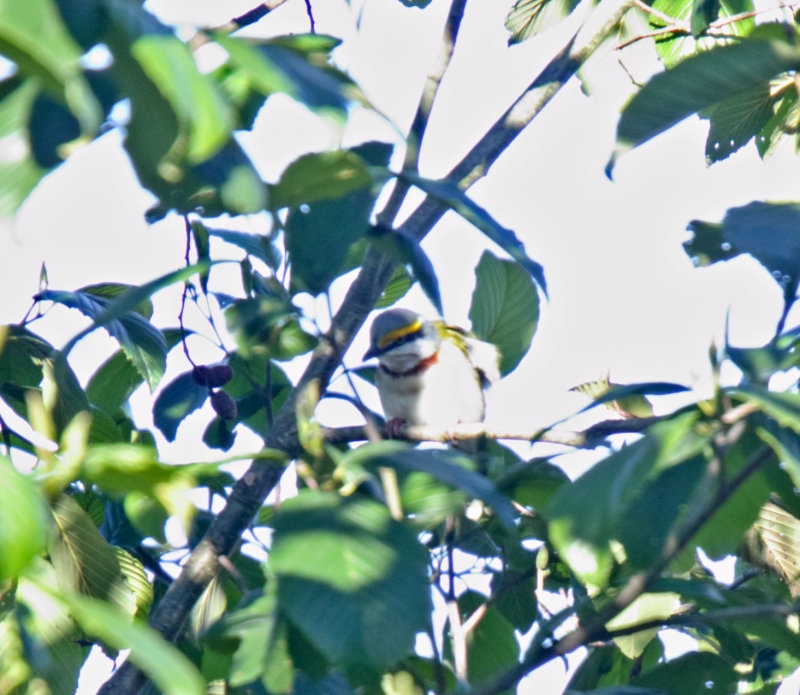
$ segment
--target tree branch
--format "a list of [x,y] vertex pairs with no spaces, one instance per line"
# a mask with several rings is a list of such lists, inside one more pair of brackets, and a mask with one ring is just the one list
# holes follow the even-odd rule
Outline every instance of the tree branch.
[[787,617],[791,615],[800,615],[800,605],[795,604],[769,604],[742,606],[734,606],[701,613],[693,613],[674,615],[664,619],[654,619],[611,630],[607,630],[599,637],[605,641],[653,629],[686,626],[699,626],[739,620],[749,620],[762,617]]
[[[205,536],[192,552],[178,577],[152,612],[148,623],[168,640],[175,640],[189,611],[219,569],[218,556],[228,554],[267,496],[280,479],[284,468],[255,461],[234,486],[226,506],[214,520]],[[295,410],[297,394],[310,382],[317,379],[323,392],[339,362],[338,353],[332,346],[345,349],[370,312],[392,274],[396,262],[372,248],[367,251],[361,269],[334,318],[330,329],[313,354],[307,369],[278,412],[265,442],[266,447],[283,451],[290,459],[300,453]],[[464,190],[487,173],[489,168],[611,32],[631,5],[625,4],[582,49],[573,50],[574,36],[562,53],[551,61],[523,94],[490,129],[450,173]],[[402,226],[403,230],[415,238],[422,239],[447,210],[443,204],[428,196]],[[146,677],[128,660],[100,690],[100,695],[133,694],[145,683]]]
[[[597,423],[582,431],[537,430],[533,431],[510,431],[487,426],[487,423],[463,423],[447,430],[425,426],[403,426],[400,431],[400,438],[413,442],[430,441],[448,443],[454,440],[470,440],[485,437],[492,439],[507,439],[558,444],[579,448],[594,448],[604,443],[607,437],[615,434],[640,433],[656,422],[665,418],[659,417],[608,420]],[[367,426],[354,426],[323,429],[323,437],[328,443],[337,444],[370,440]]]

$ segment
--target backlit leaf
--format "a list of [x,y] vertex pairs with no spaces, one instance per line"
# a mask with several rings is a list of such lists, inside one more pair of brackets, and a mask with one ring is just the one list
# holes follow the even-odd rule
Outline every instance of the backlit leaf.
[[504,375],[512,371],[528,351],[538,323],[539,313],[539,299],[537,290],[528,273],[518,263],[498,259],[489,252],[485,250],[476,268],[476,283],[469,314],[473,332],[481,339],[496,345],[501,353],[500,372]]

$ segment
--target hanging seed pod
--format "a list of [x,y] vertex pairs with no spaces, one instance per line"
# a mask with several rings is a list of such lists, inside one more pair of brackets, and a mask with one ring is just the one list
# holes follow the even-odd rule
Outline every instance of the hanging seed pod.
[[223,391],[218,390],[210,392],[210,401],[213,408],[217,415],[223,419],[228,420],[234,419],[237,415],[237,407],[235,402],[230,395]]
[[233,375],[233,370],[228,364],[212,365],[196,365],[192,370],[192,376],[194,381],[199,385],[211,388],[215,388],[223,386],[230,381]]

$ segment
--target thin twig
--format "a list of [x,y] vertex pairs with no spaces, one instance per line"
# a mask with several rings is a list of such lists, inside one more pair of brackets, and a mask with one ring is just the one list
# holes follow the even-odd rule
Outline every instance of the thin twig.
[[305,0],[306,12],[309,19],[310,27],[310,33],[312,34],[316,33],[315,28],[315,22],[312,8],[310,0]]

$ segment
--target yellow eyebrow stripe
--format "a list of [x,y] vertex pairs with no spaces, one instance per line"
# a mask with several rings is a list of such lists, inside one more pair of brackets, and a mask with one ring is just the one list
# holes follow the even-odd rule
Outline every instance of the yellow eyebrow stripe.
[[420,317],[412,323],[408,325],[388,332],[378,341],[378,348],[382,349],[397,340],[407,335],[415,332],[422,328],[423,321]]

